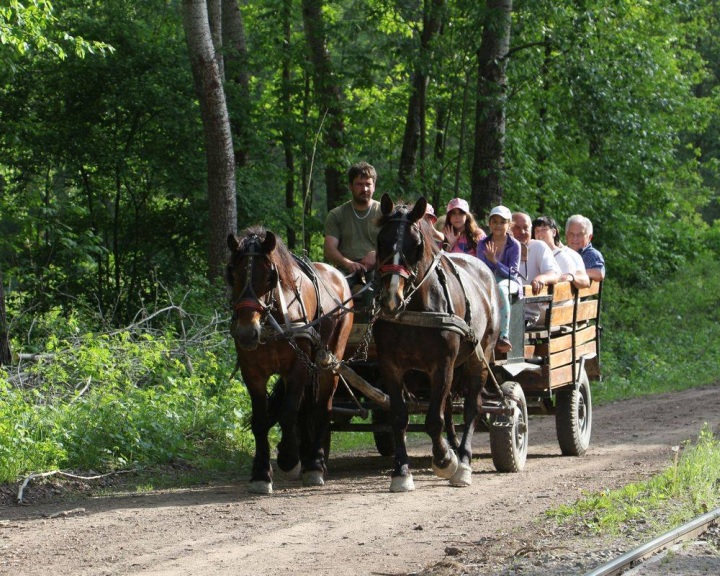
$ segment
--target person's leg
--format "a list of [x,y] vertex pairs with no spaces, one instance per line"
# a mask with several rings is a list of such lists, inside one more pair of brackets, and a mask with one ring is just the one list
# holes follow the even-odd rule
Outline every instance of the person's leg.
[[509,335],[510,315],[509,287],[507,281],[500,281],[498,284],[500,295],[500,339],[507,339]]

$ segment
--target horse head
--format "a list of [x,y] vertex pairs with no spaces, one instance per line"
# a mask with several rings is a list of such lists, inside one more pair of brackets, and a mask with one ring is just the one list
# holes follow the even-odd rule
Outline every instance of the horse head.
[[423,228],[428,225],[424,218],[427,202],[423,196],[411,208],[402,204],[396,206],[388,194],[384,194],[381,200],[381,208],[382,216],[379,222],[380,228],[377,239],[377,267],[382,283],[382,293],[380,304],[383,311],[393,314],[402,310],[406,303],[406,293],[417,277],[421,261],[433,255],[432,243]]
[[254,350],[260,342],[263,323],[273,308],[273,292],[279,282],[278,270],[273,255],[279,241],[272,232],[259,227],[247,228],[241,240],[231,233],[227,240],[231,253],[230,261],[226,270],[226,279],[231,289],[231,303],[233,310],[231,322],[231,333],[237,345],[244,350]]

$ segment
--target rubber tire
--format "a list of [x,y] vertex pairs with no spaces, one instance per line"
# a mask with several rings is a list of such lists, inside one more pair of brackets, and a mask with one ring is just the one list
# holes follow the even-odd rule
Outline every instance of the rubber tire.
[[[387,457],[395,455],[395,443],[392,431],[379,431],[373,430],[373,435],[377,451],[382,456]],[[390,420],[390,413],[382,410],[372,410],[372,424],[388,424]]]
[[[497,471],[503,473],[516,473],[523,470],[526,462],[528,446],[528,415],[526,399],[521,384],[514,382],[506,382],[501,387],[505,395],[509,395],[518,399],[517,407],[513,416],[490,414],[489,430],[490,446],[493,462]],[[496,423],[504,425],[498,427]]]
[[590,444],[592,428],[592,400],[589,379],[584,369],[580,375],[577,389],[573,388],[558,391],[556,395],[556,428],[558,440],[562,454],[566,456],[583,456]]

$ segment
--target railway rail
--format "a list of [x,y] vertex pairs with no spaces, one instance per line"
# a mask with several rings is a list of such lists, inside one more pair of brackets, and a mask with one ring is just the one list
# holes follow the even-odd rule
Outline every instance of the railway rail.
[[[612,576],[622,574],[628,574],[627,570],[648,566],[652,560],[657,558],[657,554],[668,550],[673,546],[692,539],[705,532],[712,526],[717,524],[720,517],[720,507],[712,511],[697,517],[683,525],[671,530],[660,536],[586,573],[585,576]],[[676,573],[668,566],[663,564],[662,571],[656,573],[669,574]]]

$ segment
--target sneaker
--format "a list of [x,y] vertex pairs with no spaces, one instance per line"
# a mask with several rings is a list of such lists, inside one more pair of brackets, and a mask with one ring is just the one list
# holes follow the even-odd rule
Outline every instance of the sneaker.
[[496,350],[502,353],[506,353],[512,350],[512,346],[508,338],[502,335],[498,340],[496,346]]

